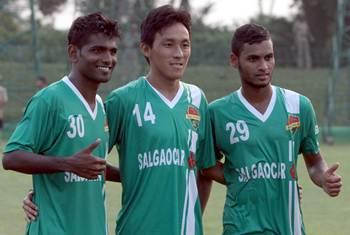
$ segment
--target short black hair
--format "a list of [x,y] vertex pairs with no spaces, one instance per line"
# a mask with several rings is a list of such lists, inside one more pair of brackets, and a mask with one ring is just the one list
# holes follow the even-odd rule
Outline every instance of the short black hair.
[[237,56],[239,56],[242,50],[244,44],[247,43],[250,45],[271,39],[271,35],[269,31],[263,26],[257,24],[251,23],[240,26],[237,30],[236,30],[232,38],[231,45],[231,51]]
[[170,5],[164,5],[159,7],[152,9],[144,19],[141,24],[141,42],[151,47],[152,47],[156,34],[164,28],[172,25],[176,23],[180,23],[184,25],[188,31],[191,36],[191,24],[192,26],[191,16],[189,12],[185,10],[181,9],[176,9]]
[[76,45],[79,49],[85,44],[86,44],[88,39],[92,34],[96,34],[101,33],[109,37],[114,37],[119,38],[120,36],[118,22],[109,18],[100,13],[101,12],[97,12],[82,16],[81,16],[74,20],[69,30],[68,35],[68,44]]
[[48,81],[47,77],[43,75],[39,75],[37,78],[37,80],[42,82],[46,84],[48,83]]

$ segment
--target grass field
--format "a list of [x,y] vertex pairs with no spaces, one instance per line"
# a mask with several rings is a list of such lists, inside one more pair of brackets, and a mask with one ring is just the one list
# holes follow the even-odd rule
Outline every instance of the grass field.
[[[303,161],[299,162],[299,175],[300,181],[303,186],[303,194],[302,207],[307,231],[309,235],[344,235],[349,234],[350,228],[350,181],[350,158],[348,153],[350,153],[350,140],[348,144],[345,143],[332,146],[322,146],[322,151],[324,155],[329,163],[338,161],[342,164],[338,172],[342,175],[344,183],[342,195],[337,198],[330,198],[325,195],[321,189],[315,187],[308,178]],[[26,175],[4,170],[0,167],[0,179],[2,192],[0,194],[0,235],[19,235],[24,234],[25,222],[21,207],[21,203],[24,196],[31,187],[31,177]],[[204,217],[205,235],[216,235],[220,234],[222,230],[221,221],[222,212],[225,195],[225,188],[215,183],[210,198]],[[120,207],[121,187],[119,184],[111,183],[107,183],[108,217],[110,231],[114,231],[116,214]],[[110,159],[113,163],[115,156],[110,156]]]
[[[313,104],[321,127],[324,120],[323,116],[325,112],[328,82],[330,71],[326,68],[320,68],[309,70],[303,70],[292,68],[276,68],[273,79],[274,84],[296,91],[309,97]],[[8,121],[16,120],[21,116],[23,108],[29,98],[33,95],[36,90],[35,85],[35,76],[30,65],[26,64],[1,62],[0,65],[0,74],[2,77],[0,84],[8,88],[9,102],[6,108],[5,117]],[[202,88],[206,95],[209,101],[225,95],[238,88],[240,83],[238,73],[228,65],[222,66],[190,66],[187,70],[184,79],[184,81],[196,84]],[[342,79],[347,77],[348,75],[345,70],[343,76],[337,83],[336,89],[337,95],[335,98],[335,111],[334,124],[339,126],[350,125],[350,108],[349,95],[350,93],[348,79]],[[56,81],[66,74],[69,69],[66,64],[43,64],[43,74],[47,75],[51,82]],[[122,84],[120,72],[117,68],[111,81],[102,85],[99,92],[103,99],[109,92]]]

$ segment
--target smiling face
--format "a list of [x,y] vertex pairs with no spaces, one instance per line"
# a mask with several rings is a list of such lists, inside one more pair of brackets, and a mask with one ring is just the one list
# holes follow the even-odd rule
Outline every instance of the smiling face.
[[73,69],[78,76],[83,79],[96,83],[104,83],[109,81],[111,77],[113,70],[117,63],[117,38],[107,36],[101,33],[93,34],[88,38],[87,42],[80,49],[76,46],[71,44],[68,49],[70,58],[73,64]]
[[179,23],[176,23],[164,28],[155,34],[155,37],[153,42],[152,47],[141,42],[141,49],[145,57],[147,57],[149,61],[150,67],[150,76],[155,79],[178,80],[182,78],[188,63],[191,52],[191,48],[190,35],[187,29],[183,24]]
[[259,43],[255,43],[251,44],[245,43],[238,57],[235,53],[231,53],[231,62],[233,66],[239,70],[242,84],[243,87],[262,88],[266,87],[271,84],[272,74],[274,69],[275,63],[274,55],[273,46],[271,39],[265,40]]

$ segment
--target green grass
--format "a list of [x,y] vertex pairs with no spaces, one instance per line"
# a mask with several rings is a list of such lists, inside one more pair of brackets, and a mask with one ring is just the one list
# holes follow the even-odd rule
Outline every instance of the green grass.
[[[350,206],[349,202],[350,188],[350,159],[347,153],[350,153],[350,143],[331,146],[322,146],[322,151],[324,156],[330,164],[339,160],[341,164],[339,171],[343,178],[343,193],[337,198],[331,198],[325,195],[322,190],[314,186],[309,179],[302,160],[299,164],[299,175],[300,181],[303,186],[303,194],[302,207],[307,231],[309,235],[346,235],[350,229],[350,224],[348,221],[350,217]],[[24,234],[25,222],[21,207],[22,200],[27,191],[31,188],[31,177],[26,175],[4,170],[0,167],[0,179],[2,191],[0,195],[0,235],[11,235]],[[222,212],[225,196],[225,188],[215,183],[204,216],[205,235],[217,235],[221,233],[222,229],[221,220]],[[120,207],[121,189],[121,185],[114,183],[107,183],[108,217],[109,227],[112,235],[114,233],[116,214]],[[110,156],[110,161],[115,162],[115,156]]]
[[[292,68],[277,68],[272,79],[274,84],[294,90],[309,97],[313,104],[321,126],[323,122],[326,104],[328,81],[331,72],[326,68],[322,68],[309,70],[303,70]],[[9,95],[9,102],[6,108],[5,117],[8,122],[17,121],[22,114],[23,108],[28,100],[36,92],[35,83],[35,76],[33,71],[31,65],[18,63],[0,62],[0,74],[2,78],[0,84],[7,87]],[[185,76],[184,81],[193,83],[199,85],[204,91],[209,101],[223,96],[238,88],[240,83],[239,77],[237,71],[232,68],[228,64],[221,66],[189,66]],[[349,125],[350,110],[349,93],[350,95],[349,86],[347,80],[342,78],[338,82],[336,87],[337,95],[335,98],[336,110],[336,114],[334,118],[334,124],[340,126]],[[56,81],[66,75],[70,67],[66,64],[43,64],[43,74],[48,76],[50,82]],[[103,98],[112,90],[124,83],[120,80],[122,71],[117,68],[110,82],[102,85],[99,92]],[[348,74],[344,71],[344,78]]]

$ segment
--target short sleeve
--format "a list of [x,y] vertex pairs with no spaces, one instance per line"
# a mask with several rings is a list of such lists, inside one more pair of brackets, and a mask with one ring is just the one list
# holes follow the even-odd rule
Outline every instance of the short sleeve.
[[199,147],[198,151],[199,161],[197,164],[199,169],[203,169],[208,168],[215,166],[216,162],[215,158],[212,131],[209,114],[207,101],[203,94],[202,93],[201,106],[201,119],[200,124],[201,128],[200,133],[200,138]]
[[5,148],[4,152],[11,152],[17,150],[22,150],[31,152],[36,153],[44,153],[53,144],[55,137],[55,125],[57,117],[56,110],[52,108],[44,97],[36,96],[31,99],[26,107],[23,117],[17,126],[10,138]]
[[211,124],[213,140],[214,152],[215,153],[214,155],[216,159],[216,160],[220,160],[224,158],[224,154],[221,152],[217,146],[216,140],[217,140],[216,136],[215,125],[215,116],[214,111],[213,104],[212,102],[209,106],[208,111]]
[[312,153],[314,154],[319,152],[319,144],[318,140],[319,132],[319,128],[317,122],[316,115],[310,100],[305,97],[303,97],[301,104],[301,110],[303,130],[302,132],[303,136],[301,143],[301,152],[304,153]]
[[125,112],[123,104],[120,98],[120,93],[119,95],[118,90],[115,90],[107,97],[105,101],[105,105],[107,120],[109,128],[110,135],[109,142],[109,150],[110,152],[114,145],[118,145],[120,143],[122,135],[123,135],[123,127],[122,129],[123,123],[123,118],[122,116]]

